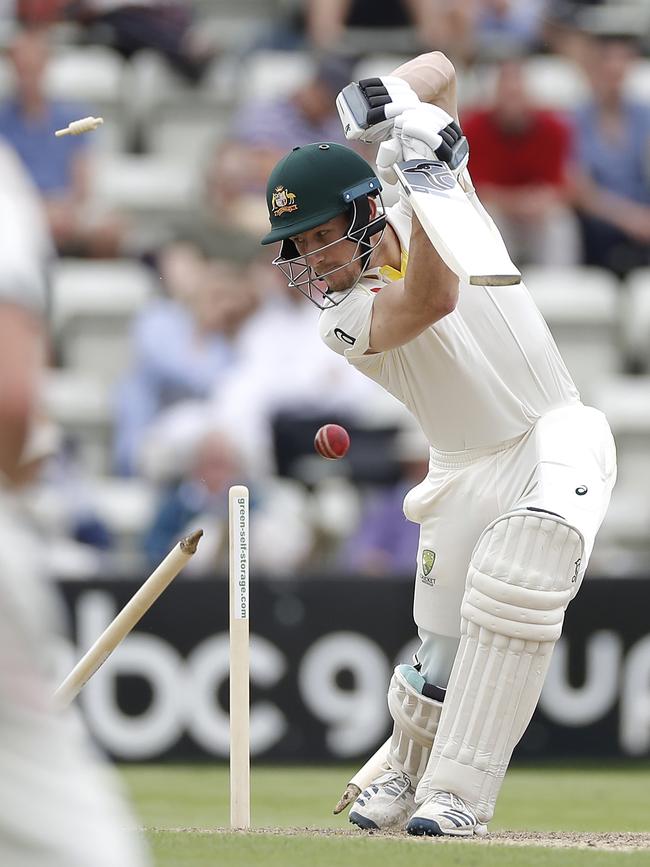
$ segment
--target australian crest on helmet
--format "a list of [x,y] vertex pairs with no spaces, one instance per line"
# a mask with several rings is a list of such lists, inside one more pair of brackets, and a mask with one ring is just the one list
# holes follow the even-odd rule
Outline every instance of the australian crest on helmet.
[[299,205],[295,202],[296,194],[287,190],[282,184],[275,187],[272,196],[271,207],[273,215],[277,217],[285,213],[296,211]]

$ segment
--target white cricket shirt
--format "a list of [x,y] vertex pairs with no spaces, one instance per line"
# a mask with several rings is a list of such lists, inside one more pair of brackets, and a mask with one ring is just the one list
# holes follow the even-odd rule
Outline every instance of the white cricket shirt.
[[0,301],[14,303],[27,308],[39,316],[44,315],[46,304],[46,264],[54,255],[42,205],[37,192],[12,149],[0,143]]
[[[461,282],[457,308],[408,343],[387,351],[367,355],[373,302],[380,288],[398,276],[393,269],[372,269],[338,306],[323,310],[319,322],[319,332],[325,343],[368,377],[376,381],[412,412],[432,446],[446,452],[493,446],[524,434],[548,409],[578,402],[580,396],[543,318],[524,284],[506,287],[475,287]],[[398,204],[386,210],[388,221],[398,236],[404,254],[409,248],[410,218]]]

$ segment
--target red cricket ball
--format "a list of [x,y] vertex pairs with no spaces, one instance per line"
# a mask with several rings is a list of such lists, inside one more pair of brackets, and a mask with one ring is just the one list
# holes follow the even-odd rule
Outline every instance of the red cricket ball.
[[350,444],[350,438],[348,433],[342,426],[335,424],[326,424],[317,431],[314,441],[314,445],[317,452],[326,459],[333,460],[342,458],[348,451]]

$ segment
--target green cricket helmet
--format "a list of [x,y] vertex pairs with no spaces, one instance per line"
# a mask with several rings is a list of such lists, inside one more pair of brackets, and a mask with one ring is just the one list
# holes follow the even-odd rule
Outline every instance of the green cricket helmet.
[[[335,300],[328,291],[323,278],[359,259],[362,264],[361,274],[367,267],[373,245],[370,239],[373,235],[384,230],[386,224],[380,182],[372,168],[359,154],[347,147],[334,143],[321,142],[295,148],[278,162],[271,174],[267,186],[267,202],[271,229],[261,241],[263,245],[281,241],[280,255],[273,262],[281,268],[291,285],[299,289],[320,307],[326,307],[340,303],[345,295],[337,291]],[[354,253],[346,264],[318,276],[314,274],[305,256],[300,256],[291,237],[315,228],[337,216],[348,213],[351,220],[346,234],[321,250],[345,240],[355,243]],[[378,197],[380,205],[375,216],[371,215],[369,197]]]

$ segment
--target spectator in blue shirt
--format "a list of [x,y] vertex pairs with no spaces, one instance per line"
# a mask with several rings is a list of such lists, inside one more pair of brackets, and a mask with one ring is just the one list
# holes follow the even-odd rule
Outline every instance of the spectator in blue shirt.
[[51,100],[47,97],[44,85],[49,56],[48,34],[45,28],[33,28],[18,33],[8,49],[15,76],[15,90],[13,96],[0,107],[0,134],[16,151],[41,194],[54,240],[60,254],[103,257],[118,255],[124,231],[123,223],[117,216],[93,212],[89,198],[90,165],[89,152],[90,139],[86,136],[55,138],[54,131],[67,126],[69,122],[93,113],[83,106]]
[[252,296],[239,270],[224,262],[210,264],[205,261],[204,266],[187,275],[184,298],[164,297],[154,300],[140,315],[134,325],[132,340],[132,364],[117,393],[115,423],[114,463],[116,471],[123,475],[130,475],[138,471],[139,452],[145,432],[163,411],[182,401],[207,399],[219,385],[234,359],[231,337],[252,308]]
[[585,263],[610,269],[623,278],[632,268],[650,265],[650,106],[633,101],[625,96],[625,83],[636,56],[633,44],[628,40],[620,38],[593,39],[587,56],[592,98],[576,112],[575,121],[576,126],[577,164],[574,174],[576,201],[582,223]]

